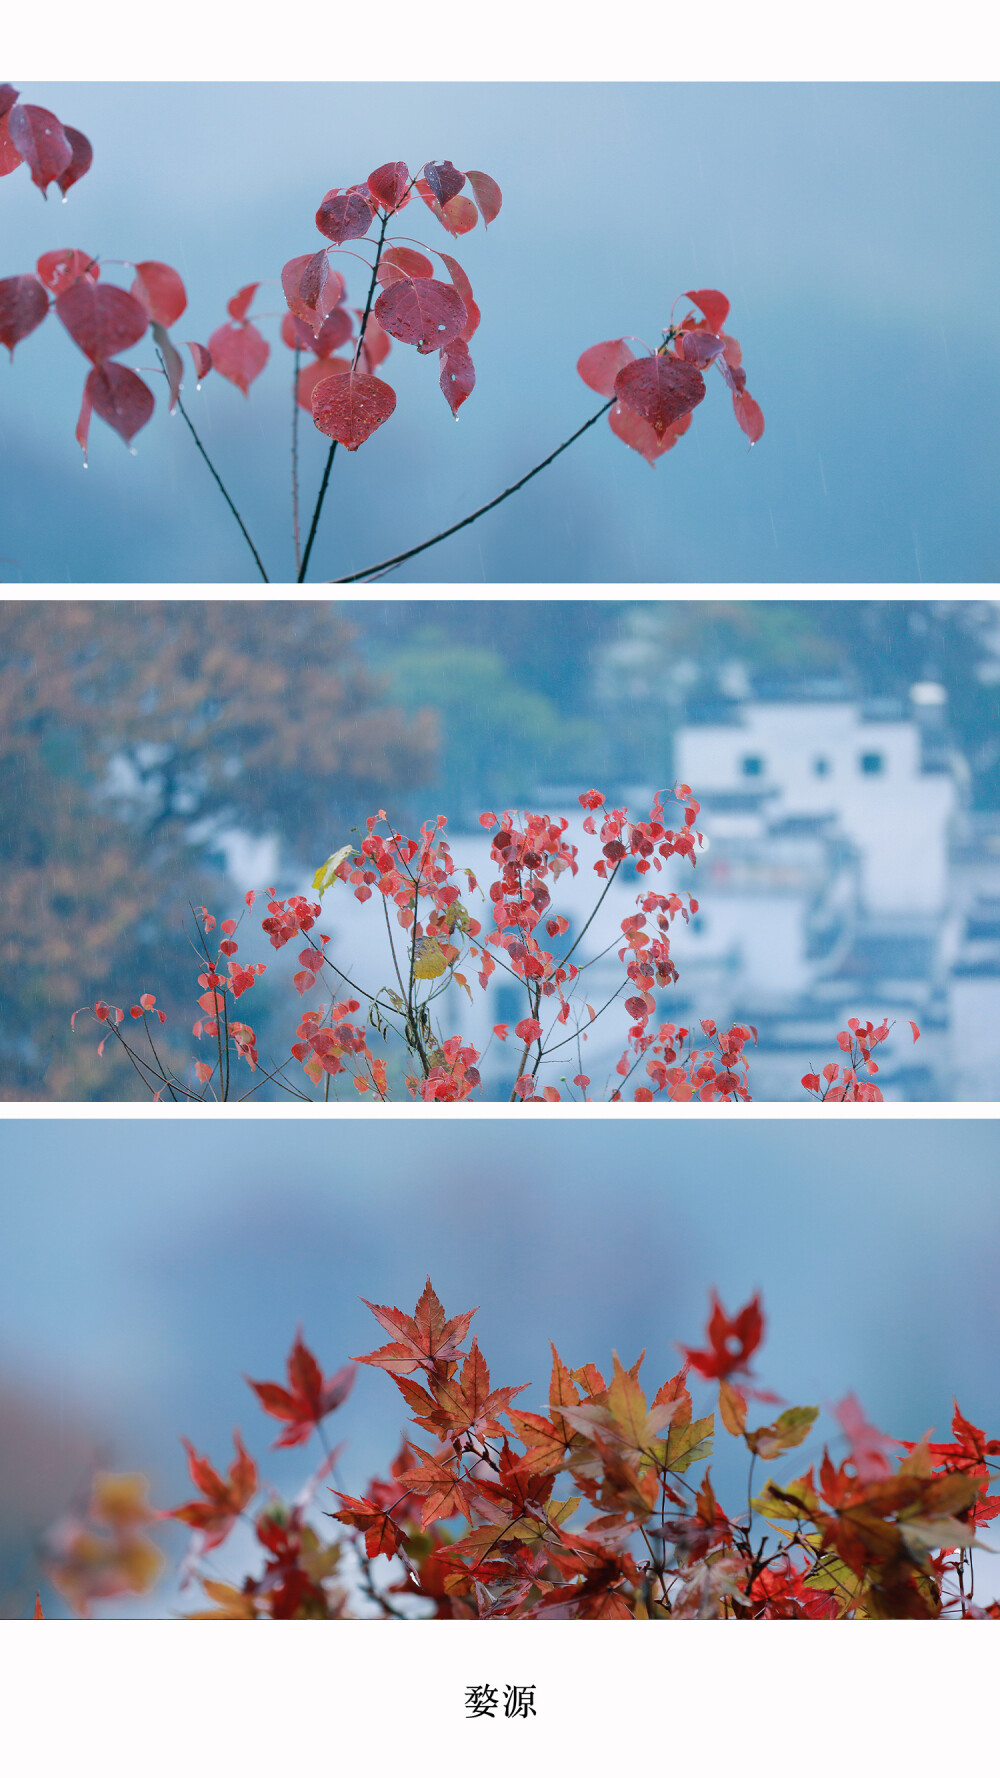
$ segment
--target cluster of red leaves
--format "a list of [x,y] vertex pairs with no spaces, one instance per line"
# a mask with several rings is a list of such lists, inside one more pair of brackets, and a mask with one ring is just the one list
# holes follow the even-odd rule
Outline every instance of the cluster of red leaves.
[[[301,1446],[316,1432],[325,1448],[322,1462],[290,1507],[271,1495],[253,1510],[261,1489],[257,1466],[236,1431],[234,1459],[225,1477],[184,1440],[196,1497],[160,1514],[149,1510],[139,1477],[99,1477],[90,1514],[101,1529],[65,1522],[51,1537],[47,1572],[77,1611],[126,1589],[143,1590],[156,1576],[159,1557],[139,1532],[155,1518],[178,1520],[195,1533],[183,1574],[198,1576],[212,1605],[193,1617],[350,1617],[363,1598],[382,1615],[403,1616],[393,1596],[421,1599],[434,1618],[604,1619],[979,1618],[1000,1616],[1000,1602],[984,1609],[971,1598],[969,1555],[981,1527],[1000,1515],[1000,1494],[989,1494],[1000,1448],[955,1407],[951,1442],[895,1442],[870,1425],[851,1395],[835,1408],[846,1455],[836,1465],[827,1449],[801,1476],[784,1480],[785,1461],[737,1511],[722,1507],[707,1468],[716,1431],[714,1411],[696,1415],[688,1379],[717,1387],[722,1426],[759,1464],[775,1465],[810,1437],[819,1409],[789,1406],[755,1429],[747,1426],[747,1399],[779,1403],[749,1381],[765,1325],[758,1296],[732,1316],[715,1297],[703,1347],[683,1348],[685,1363],[649,1400],[639,1380],[643,1356],[626,1369],[615,1355],[607,1378],[591,1363],[571,1370],[555,1348],[543,1412],[519,1405],[526,1385],[496,1387],[470,1326],[475,1310],[448,1317],[429,1280],[411,1316],[395,1307],[367,1304],[389,1341],[326,1377],[299,1332],[288,1360],[287,1385],[248,1380],[264,1410],[283,1426],[275,1446]],[[356,1497],[331,1488],[337,1505],[325,1516],[348,1528],[354,1596],[343,1545],[320,1533],[308,1515],[341,1450],[328,1447],[322,1424],[350,1393],[358,1362],[391,1376],[422,1439],[406,1437],[388,1472]],[[218,1579],[215,1554],[241,1519],[253,1528],[263,1567],[237,1585]],[[201,1559],[212,1552],[212,1574],[201,1573]]]
[[438,352],[441,389],[454,416],[476,385],[469,343],[481,319],[466,272],[451,255],[438,253],[448,281],[434,277],[434,263],[409,236],[387,237],[388,224],[417,194],[449,233],[456,237],[474,228],[481,214],[485,226],[498,215],[502,200],[497,182],[481,171],[460,171],[449,161],[425,163],[421,176],[412,176],[403,161],[380,165],[360,184],[327,192],[316,214],[316,227],[337,250],[346,242],[367,241],[373,226],[379,225],[365,310],[354,310],[360,328],[352,356],[336,354],[353,339],[353,321],[345,305],[346,281],[330,264],[331,247],[293,257],[282,270],[282,286],[290,313],[281,329],[287,345],[312,350],[315,360],[299,374],[298,402],[311,411],[317,429],[352,452],[394,413],[397,398],[391,386],[374,374],[390,350],[391,339],[414,346],[421,355]]
[[0,84],[0,177],[14,172],[22,163],[27,165],[32,181],[46,198],[49,184],[55,183],[63,196],[89,171],[93,157],[91,144],[81,132],[63,124],[50,110],[31,104],[21,104],[18,90],[8,84]]
[[615,435],[653,466],[689,430],[694,408],[704,399],[706,388],[703,371],[715,363],[731,395],[736,420],[753,446],[764,433],[762,410],[747,392],[740,342],[722,330],[731,306],[723,293],[708,289],[683,293],[703,311],[701,320],[690,311],[678,325],[671,323],[660,347],[637,358],[627,338],[604,341],[586,350],[578,360],[577,371],[587,386],[613,401],[608,420]]
[[[479,823],[491,833],[490,858],[496,873],[482,891],[487,916],[480,921],[466,903],[480,889],[473,871],[458,872],[445,833],[445,816],[423,824],[417,839],[393,829],[383,809],[368,819],[360,845],[345,844],[318,869],[312,883],[319,897],[340,882],[362,903],[381,896],[397,988],[364,991],[341,972],[331,951],[331,935],[316,930],[323,903],[298,894],[279,899],[270,887],[262,929],[274,950],[303,939],[293,986],[305,998],[326,975],[328,997],[302,1011],[290,1053],[314,1088],[345,1075],[359,1093],[391,1098],[388,1061],[372,1049],[373,1034],[402,1043],[405,1089],[413,1100],[448,1102],[464,1100],[482,1087],[481,1052],[461,1035],[435,1025],[435,1002],[453,986],[473,1000],[498,971],[524,995],[524,1016],[514,1022],[509,1099],[521,1103],[560,1102],[561,1088],[541,1082],[539,1073],[573,1043],[579,1055],[573,1085],[584,1102],[599,1096],[581,1062],[590,1029],[620,996],[630,1023],[605,1096],[616,1102],[639,1069],[633,1101],[745,1101],[751,1099],[746,1049],[758,1032],[743,1023],[721,1031],[712,1019],[702,1019],[698,1036],[672,1021],[657,1023],[655,990],[669,987],[678,979],[668,940],[672,921],[698,912],[694,897],[646,888],[636,896],[636,911],[619,921],[617,933],[595,927],[594,954],[586,961],[579,947],[611,884],[627,864],[640,879],[680,858],[694,865],[702,837],[694,825],[700,807],[686,784],[672,791],[683,816],[669,827],[661,791],[645,819],[631,819],[626,808],[610,808],[598,789],[581,794],[583,833],[600,844],[592,869],[603,886],[592,914],[576,941],[568,942],[569,920],[552,906],[560,876],[580,873],[580,848],[568,838],[568,821],[528,812],[483,813]],[[122,1011],[102,1001],[89,1010],[121,1040],[155,1095],[229,1097],[232,1056],[256,1070],[260,1062],[255,1031],[230,1017],[230,1005],[253,986],[267,965],[238,962],[235,920],[222,921],[222,938],[214,955],[205,941],[217,923],[205,908],[198,908],[200,1018],[192,1033],[215,1042],[215,1060],[192,1063],[200,1094],[162,1068],[148,1024],[156,998],[146,993],[130,1011],[143,1020],[153,1059],[141,1056],[121,1033]],[[851,1020],[839,1040],[851,1057],[842,1074],[835,1064],[802,1084],[819,1099],[881,1100],[881,1091],[858,1070],[879,1071],[871,1052],[890,1030]],[[613,950],[622,969],[619,987],[598,1012],[586,995],[585,971]],[[494,1024],[491,1038],[503,1046],[511,1039],[511,1023]],[[291,1091],[280,1066],[262,1073]],[[394,925],[404,934],[400,951],[393,937]]]
[[[838,1046],[849,1058],[843,1066],[831,1061],[823,1067],[821,1074],[811,1073],[803,1076],[801,1084],[811,1096],[822,1103],[864,1102],[883,1102],[882,1092],[872,1079],[862,1079],[858,1071],[864,1067],[869,1077],[879,1073],[879,1064],[872,1059],[872,1050],[887,1039],[892,1026],[885,1020],[877,1027],[870,1021],[863,1025],[857,1018],[847,1021],[847,1028],[837,1034]],[[920,1038],[920,1029],[911,1019],[910,1026],[914,1043]]]

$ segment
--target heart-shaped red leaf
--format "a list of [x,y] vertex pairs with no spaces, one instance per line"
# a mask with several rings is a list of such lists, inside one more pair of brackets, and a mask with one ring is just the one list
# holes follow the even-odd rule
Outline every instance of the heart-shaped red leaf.
[[685,291],[685,296],[696,303],[702,310],[712,332],[720,333],[730,309],[729,299],[719,291],[709,289]]
[[577,364],[578,373],[587,385],[596,392],[608,398],[616,395],[615,382],[620,370],[633,361],[635,356],[629,344],[622,338],[598,343],[585,351],[580,357]]
[[632,410],[617,404],[610,411],[608,417],[611,428],[615,435],[652,465],[676,444],[677,440],[689,429],[692,419],[690,411],[683,415],[665,430],[661,438],[649,423]]
[[80,278],[56,299],[56,312],[73,339],[94,364],[99,364],[136,343],[146,331],[148,324],[146,311],[134,296],[116,286],[92,283]]
[[348,451],[357,450],[377,428],[389,418],[396,406],[395,392],[380,379],[351,371],[345,376],[325,377],[312,394],[314,421],[319,431],[343,444]]
[[56,181],[63,196],[88,172],[93,160],[93,151],[89,140],[80,132],[70,127],[64,126],[64,132],[72,152],[72,157],[68,166],[61,172]]
[[374,313],[380,325],[388,334],[424,352],[444,345],[461,334],[467,322],[466,308],[454,286],[436,280],[404,278],[387,288],[375,302]]
[[456,168],[450,160],[439,163],[427,162],[423,169],[424,177],[438,204],[444,207],[447,202],[461,191],[466,179],[465,174]]
[[0,343],[8,347],[12,359],[15,345],[38,327],[47,315],[49,305],[45,289],[35,276],[29,274],[0,280]]
[[485,226],[495,219],[502,205],[502,194],[499,186],[491,177],[480,171],[468,170],[466,176],[475,195]]
[[619,372],[615,381],[615,393],[621,403],[647,421],[661,438],[670,425],[701,402],[705,394],[704,380],[697,368],[661,353],[634,360]]
[[15,104],[8,113],[7,124],[12,145],[29,167],[33,183],[45,194],[48,186],[70,167],[73,157],[73,149],[59,120],[49,111],[39,106]]
[[95,412],[128,443],[149,420],[154,410],[154,396],[139,376],[128,367],[112,362],[98,364],[88,375],[84,394]]
[[298,256],[284,266],[281,276],[282,287],[289,310],[307,324],[316,333],[325,319],[342,301],[346,293],[346,286],[341,275],[330,268],[326,249],[314,254]]
[[384,164],[368,176],[367,183],[368,189],[379,205],[388,212],[395,211],[400,206],[409,184],[409,172],[405,162],[397,161]]
[[311,351],[319,358],[326,358],[352,337],[353,325],[350,314],[341,306],[333,309],[323,322],[318,333],[314,334],[311,325],[290,313],[283,317],[281,329],[282,340],[289,346]]
[[179,274],[171,267],[161,262],[147,261],[136,264],[136,276],[130,291],[142,305],[151,320],[166,328],[171,327],[184,311],[187,305],[186,291]]
[[337,246],[348,240],[362,238],[370,228],[374,213],[372,206],[358,193],[342,192],[333,189],[323,200],[316,214],[316,225],[320,232]]
[[100,269],[95,257],[79,249],[51,250],[41,256],[37,262],[36,270],[43,283],[58,296],[82,278],[93,284],[99,281]]
[[208,343],[213,366],[221,375],[235,384],[247,396],[250,383],[263,371],[269,356],[269,346],[253,323],[229,323],[222,326],[211,335]]
[[456,237],[471,231],[477,224],[479,217],[475,204],[462,194],[449,199],[440,211],[440,219],[450,234]]

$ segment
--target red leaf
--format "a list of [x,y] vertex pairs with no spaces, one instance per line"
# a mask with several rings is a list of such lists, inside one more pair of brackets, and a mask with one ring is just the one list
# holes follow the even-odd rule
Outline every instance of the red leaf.
[[69,189],[85,175],[92,164],[93,152],[90,142],[82,133],[70,127],[64,126],[64,132],[72,151],[72,158],[68,166],[62,171],[57,180],[61,192],[64,197]]
[[478,223],[478,212],[473,202],[462,194],[451,198],[441,209],[439,218],[452,236],[458,236],[471,231]]
[[458,262],[447,254],[441,254],[440,256],[466,309],[467,319],[459,338],[468,343],[478,327],[481,317],[481,313],[474,299],[470,282],[464,270]]
[[212,357],[207,348],[196,342],[185,342],[191,354],[195,369],[196,378],[199,384],[212,368]]
[[233,320],[239,322],[245,320],[248,311],[259,284],[255,282],[241,288],[227,305],[227,311]]
[[56,312],[73,339],[94,364],[99,364],[136,343],[147,330],[148,318],[141,304],[129,293],[113,285],[92,284],[85,280],[79,280],[56,299]]
[[367,183],[369,190],[380,206],[388,212],[396,210],[400,205],[409,184],[409,173],[405,162],[397,161],[383,164],[368,176]]
[[185,287],[178,273],[171,267],[160,262],[149,261],[136,264],[136,276],[130,291],[142,305],[151,321],[157,322],[164,328],[168,328],[177,321],[187,305]]
[[342,300],[347,290],[342,277],[330,268],[326,249],[314,254],[298,256],[285,264],[281,276],[282,287],[289,310],[304,321],[316,332],[326,318]]
[[224,377],[231,381],[247,396],[250,383],[263,371],[269,356],[268,344],[253,323],[229,323],[222,326],[209,337],[209,348],[214,368]]
[[751,445],[755,444],[763,434],[765,425],[763,414],[758,404],[744,389],[735,393],[732,398],[734,411],[738,423],[750,441]]
[[152,416],[155,404],[152,392],[136,373],[124,365],[109,361],[98,365],[88,374],[84,395],[96,413],[128,443]]
[[709,289],[686,291],[685,295],[700,307],[713,333],[720,333],[730,309],[729,300],[720,292]]
[[462,333],[468,318],[464,303],[453,285],[426,278],[417,279],[405,278],[385,289],[374,304],[374,313],[379,323],[388,334],[423,351],[443,346]]
[[0,280],[0,343],[8,347],[12,359],[14,346],[41,324],[48,312],[48,298],[42,284],[30,274]]
[[291,313],[283,316],[281,330],[282,339],[289,346],[311,351],[319,358],[327,358],[352,337],[353,326],[350,314],[343,307],[335,307],[321,324],[318,332],[314,333],[310,323]]
[[0,119],[5,118],[19,97],[18,89],[7,83],[0,84]]
[[424,178],[439,205],[443,208],[464,186],[466,176],[449,161],[439,163],[427,162],[423,169]]
[[615,392],[622,404],[638,414],[652,426],[658,437],[662,437],[670,425],[697,405],[705,396],[705,381],[697,369],[677,359],[658,354],[635,360],[619,371],[615,383]]
[[351,361],[345,358],[331,357],[318,359],[304,366],[300,372],[297,384],[297,401],[307,412],[312,413],[312,393],[328,377],[349,374],[352,368]]
[[502,195],[499,186],[491,177],[480,171],[467,170],[466,175],[475,195],[485,226],[494,220],[500,210],[502,203]]
[[320,1421],[337,1408],[349,1394],[356,1378],[356,1363],[348,1363],[326,1380],[318,1364],[298,1332],[287,1364],[288,1389],[274,1383],[260,1383],[247,1379],[267,1413],[288,1424],[271,1448],[290,1447],[305,1443]]
[[313,396],[313,416],[318,430],[342,443],[348,451],[357,450],[378,427],[390,417],[396,406],[396,396],[391,387],[374,377],[352,371],[345,376],[327,377],[317,387]]
[[921,1034],[918,1026],[912,1020],[907,1022],[909,1022],[914,1043],[918,1040]]
[[764,1324],[760,1306],[760,1298],[757,1294],[731,1319],[713,1292],[713,1308],[707,1332],[710,1349],[705,1351],[682,1348],[689,1363],[702,1377],[722,1379],[747,1370],[747,1362],[759,1345],[763,1335]]
[[[14,146],[10,138],[7,115],[1,115],[0,120],[0,178],[15,171],[22,163],[22,157]],[[13,91],[12,87],[0,90]]]
[[95,257],[80,250],[67,249],[50,251],[39,258],[36,268],[41,281],[58,296],[82,277],[91,283],[97,283],[101,274]]
[[608,399],[616,394],[615,382],[619,372],[628,364],[634,361],[635,355],[630,346],[623,338],[601,342],[586,350],[579,358],[577,364],[578,373],[587,386]]
[[[397,281],[399,276],[406,276],[412,278],[429,278],[433,276],[433,264],[424,254],[404,246],[392,246],[384,251],[380,258],[378,274],[379,282],[384,286]],[[384,276],[387,271],[390,275]]]
[[368,233],[373,217],[373,207],[357,192],[347,193],[334,189],[325,196],[317,212],[315,220],[319,232],[338,245],[348,240],[361,238]]
[[73,157],[73,149],[59,120],[49,111],[37,106],[15,104],[9,112],[7,123],[11,143],[29,167],[33,183],[45,194],[48,186],[70,167]]
[[471,393],[475,385],[475,372],[467,344],[461,338],[452,341],[440,350],[440,386],[453,414],[457,417],[458,410]]
[[205,1498],[187,1503],[163,1515],[181,1520],[204,1534],[203,1550],[213,1549],[225,1539],[236,1519],[257,1491],[257,1468],[236,1432],[234,1439],[237,1455],[229,1470],[228,1478],[225,1482],[205,1458],[200,1458],[187,1439],[181,1440],[187,1451],[191,1478]]
[[631,410],[616,404],[607,417],[614,434],[630,447],[638,452],[652,465],[676,444],[677,440],[690,428],[692,416],[689,412],[666,428],[661,438],[648,422]]
[[681,334],[676,343],[677,354],[686,362],[704,368],[715,360],[724,350],[724,341],[718,336],[710,332],[693,330]]

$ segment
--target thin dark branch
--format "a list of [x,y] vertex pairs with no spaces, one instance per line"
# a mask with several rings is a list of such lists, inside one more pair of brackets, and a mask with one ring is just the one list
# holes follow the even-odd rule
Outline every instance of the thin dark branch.
[[[233,515],[250,549],[262,579],[265,583],[269,582],[269,578],[239,512],[225,487],[200,438],[178,393],[176,404],[189,430],[200,453]],[[157,348],[157,355],[166,377],[166,368],[162,356]]]

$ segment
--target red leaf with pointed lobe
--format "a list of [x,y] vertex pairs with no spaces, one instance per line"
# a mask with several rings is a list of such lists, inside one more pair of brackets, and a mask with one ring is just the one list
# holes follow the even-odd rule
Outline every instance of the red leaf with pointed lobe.
[[149,323],[146,311],[134,296],[116,286],[89,283],[81,278],[56,299],[56,312],[75,342],[94,364],[99,364],[135,344],[146,332]]
[[409,185],[409,172],[405,162],[397,161],[384,164],[368,175],[367,184],[369,190],[382,208],[389,212],[398,209]]
[[464,340],[456,339],[440,350],[440,386],[453,414],[457,417],[458,410],[471,393],[475,385],[475,371],[468,347]]
[[169,328],[177,321],[187,306],[185,287],[178,273],[171,267],[161,262],[147,261],[136,264],[136,275],[130,291],[142,305],[151,320],[158,323],[164,328]]
[[444,345],[461,334],[468,319],[464,303],[453,285],[430,279],[405,278],[389,286],[374,303],[374,314],[384,331],[403,342],[417,346],[418,350],[427,351]]
[[356,1360],[398,1375],[406,1375],[419,1368],[433,1368],[457,1360],[462,1354],[462,1344],[476,1310],[467,1311],[449,1320],[428,1278],[412,1318],[398,1309],[374,1304],[362,1298],[382,1327],[397,1338],[393,1343]]
[[499,186],[491,177],[480,171],[467,170],[466,176],[473,191],[484,222],[485,227],[498,216],[502,203],[502,194]]
[[635,355],[627,341],[622,339],[601,342],[586,350],[578,359],[577,370],[583,381],[595,392],[607,398],[616,396],[616,379],[620,371],[635,359]]
[[89,373],[85,388],[86,397],[94,411],[128,443],[152,416],[155,404],[153,394],[139,376],[129,368],[113,361],[100,363]]
[[196,380],[200,383],[212,368],[212,355],[206,347],[196,342],[185,342],[191,354],[195,370]]
[[350,1362],[326,1379],[313,1354],[304,1342],[300,1331],[297,1335],[287,1362],[288,1389],[276,1384],[248,1379],[266,1413],[288,1424],[271,1448],[290,1447],[305,1443],[322,1420],[345,1400],[355,1381],[357,1366]]
[[81,279],[97,284],[100,277],[100,269],[95,257],[80,250],[65,249],[50,251],[39,258],[36,268],[39,278],[57,296]]
[[733,395],[733,408],[738,423],[752,445],[759,441],[765,429],[764,417],[758,404],[744,389]]
[[748,1361],[759,1345],[763,1336],[764,1325],[758,1293],[733,1317],[728,1316],[717,1297],[713,1292],[713,1309],[707,1332],[709,1349],[705,1351],[682,1348],[691,1367],[707,1379],[723,1379],[747,1370]]
[[631,448],[641,454],[651,466],[663,455],[670,450],[689,428],[692,420],[692,413],[687,413],[667,427],[661,436],[657,434],[653,427],[639,415],[617,403],[611,410],[608,416],[610,426],[615,435]]
[[28,274],[0,280],[0,343],[8,347],[12,358],[15,345],[38,327],[47,315],[49,304],[45,289],[35,276]]
[[378,271],[378,281],[384,286],[397,281],[400,276],[415,278],[430,278],[434,275],[432,262],[423,254],[413,249],[403,246],[390,246],[380,257]]
[[72,152],[72,157],[68,166],[61,172],[56,181],[64,198],[72,186],[80,180],[90,169],[93,159],[93,149],[87,137],[73,128],[64,126],[64,132]]
[[213,366],[221,375],[235,384],[247,396],[250,383],[263,371],[269,356],[269,346],[253,323],[229,323],[220,327],[210,336],[208,344]]
[[298,256],[285,264],[281,276],[282,287],[289,310],[317,332],[325,319],[344,298],[346,286],[342,277],[330,268],[326,249],[314,254]]
[[446,254],[440,256],[466,309],[467,319],[459,338],[468,343],[476,331],[481,319],[481,313],[474,299],[470,282],[463,268],[455,259]]
[[8,123],[8,116],[0,116],[0,177],[13,173],[22,163],[22,158],[10,138]]
[[344,192],[335,189],[327,194],[316,213],[316,225],[319,231],[336,245],[352,239],[359,239],[367,234],[373,220],[374,208],[360,194]]
[[321,358],[305,365],[300,372],[296,387],[298,404],[308,412],[313,414],[312,395],[316,388],[325,380],[331,377],[349,375],[353,367],[350,359],[333,356],[326,358]]
[[326,377],[313,393],[313,417],[318,430],[343,444],[348,451],[355,451],[390,417],[396,406],[395,392],[381,380],[352,370],[345,376]]
[[633,361],[623,368],[616,377],[615,391],[621,404],[635,412],[648,422],[659,437],[663,436],[669,426],[703,400],[705,393],[704,379],[696,368],[674,358],[656,354]]
[[730,309],[730,302],[721,292],[709,289],[686,291],[684,295],[699,305],[713,333],[720,333]]
[[259,286],[259,281],[241,288],[227,304],[227,311],[233,320],[239,322],[245,320],[254,296]]
[[431,162],[426,163],[423,169],[424,178],[439,205],[443,207],[456,195],[461,191],[465,183],[465,174],[456,168],[450,160],[439,163]]
[[48,186],[70,167],[73,157],[73,149],[59,120],[49,111],[39,106],[14,104],[8,115],[7,126],[11,143],[29,167],[33,183],[45,194]]
[[203,1533],[205,1552],[221,1544],[257,1489],[257,1471],[253,1460],[246,1451],[237,1431],[234,1441],[237,1454],[225,1482],[205,1458],[199,1457],[188,1440],[181,1439],[186,1449],[192,1480],[205,1498],[186,1503],[163,1516],[178,1519]]

